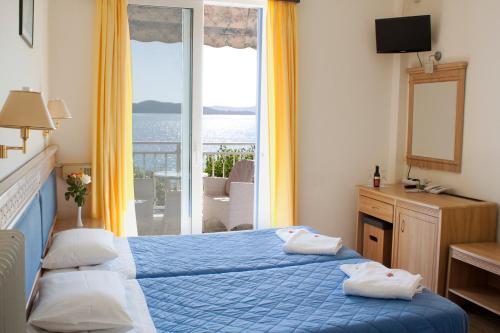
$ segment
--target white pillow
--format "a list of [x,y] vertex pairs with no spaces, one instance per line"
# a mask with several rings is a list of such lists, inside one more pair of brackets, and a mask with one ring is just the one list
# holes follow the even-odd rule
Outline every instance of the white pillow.
[[127,311],[126,294],[123,282],[118,273],[102,271],[78,271],[48,275],[50,276],[40,278],[40,291],[37,303],[29,319],[29,324],[48,331],[59,332],[73,332],[91,330],[118,329],[128,330],[133,328],[133,321]]
[[101,264],[118,257],[118,253],[114,245],[114,237],[111,232],[101,229],[72,229],[55,234],[52,244],[47,254],[43,260],[42,267],[46,269],[52,269],[71,268],[80,266]]

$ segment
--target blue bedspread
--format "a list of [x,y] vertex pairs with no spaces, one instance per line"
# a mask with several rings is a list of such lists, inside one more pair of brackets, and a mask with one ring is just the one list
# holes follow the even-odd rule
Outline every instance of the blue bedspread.
[[406,333],[428,333],[432,332],[451,333],[467,333],[467,316],[458,306],[443,298],[428,291],[419,294],[411,301],[373,299],[343,295],[342,282],[346,277],[337,267],[343,263],[360,262],[364,259],[352,259],[344,261],[334,261],[252,271],[147,279],[139,280],[147,301],[151,316],[159,333],[164,332],[289,332]]
[[339,260],[361,257],[353,250],[344,247],[334,256],[326,256],[287,254],[282,251],[283,242],[276,234],[274,229],[268,229],[258,231],[209,234],[199,235],[133,237],[128,239],[136,266],[136,278],[161,277],[217,273],[264,269],[269,268]]

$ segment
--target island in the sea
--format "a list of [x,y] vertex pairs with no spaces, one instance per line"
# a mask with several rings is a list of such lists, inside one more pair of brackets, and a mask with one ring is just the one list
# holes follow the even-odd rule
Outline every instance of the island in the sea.
[[[137,103],[133,103],[133,113],[161,114],[181,114],[181,104],[179,103],[164,102],[149,100]],[[256,107],[232,107],[214,106],[212,107],[203,107],[203,115],[256,115]]]

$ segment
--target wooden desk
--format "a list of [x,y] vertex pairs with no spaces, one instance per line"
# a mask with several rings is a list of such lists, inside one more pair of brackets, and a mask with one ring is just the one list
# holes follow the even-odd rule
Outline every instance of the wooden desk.
[[451,245],[448,267],[448,276],[446,296],[456,302],[462,302],[466,300],[476,304],[500,316],[500,244],[496,243],[471,243],[467,244]]
[[390,185],[377,189],[366,186],[358,186],[358,210],[356,228],[357,251],[363,254],[363,244],[364,226],[362,222],[363,215],[370,215],[393,224],[391,262],[392,268],[399,268],[423,275],[423,285],[440,294],[445,295],[449,247],[453,243],[484,242],[492,242],[496,241],[497,225],[497,205],[494,203],[451,196],[446,194],[412,193],[405,192],[403,185]]
[[[53,233],[71,229],[75,229],[79,227],[76,226],[76,218],[72,219],[57,219],[54,226],[53,231]],[[102,221],[97,219],[83,218],[83,224],[84,224],[83,228],[104,228]]]

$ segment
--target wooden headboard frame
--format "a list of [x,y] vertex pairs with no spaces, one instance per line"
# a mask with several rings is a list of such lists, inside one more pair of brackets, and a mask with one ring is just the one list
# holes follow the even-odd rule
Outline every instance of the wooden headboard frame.
[[[39,191],[52,172],[55,166],[55,154],[57,150],[57,146],[51,145],[44,150],[0,182],[0,229],[7,229],[18,221],[30,203]],[[29,314],[34,301],[38,293],[38,282],[40,275],[40,270],[36,278],[29,298],[27,301],[27,314]]]

